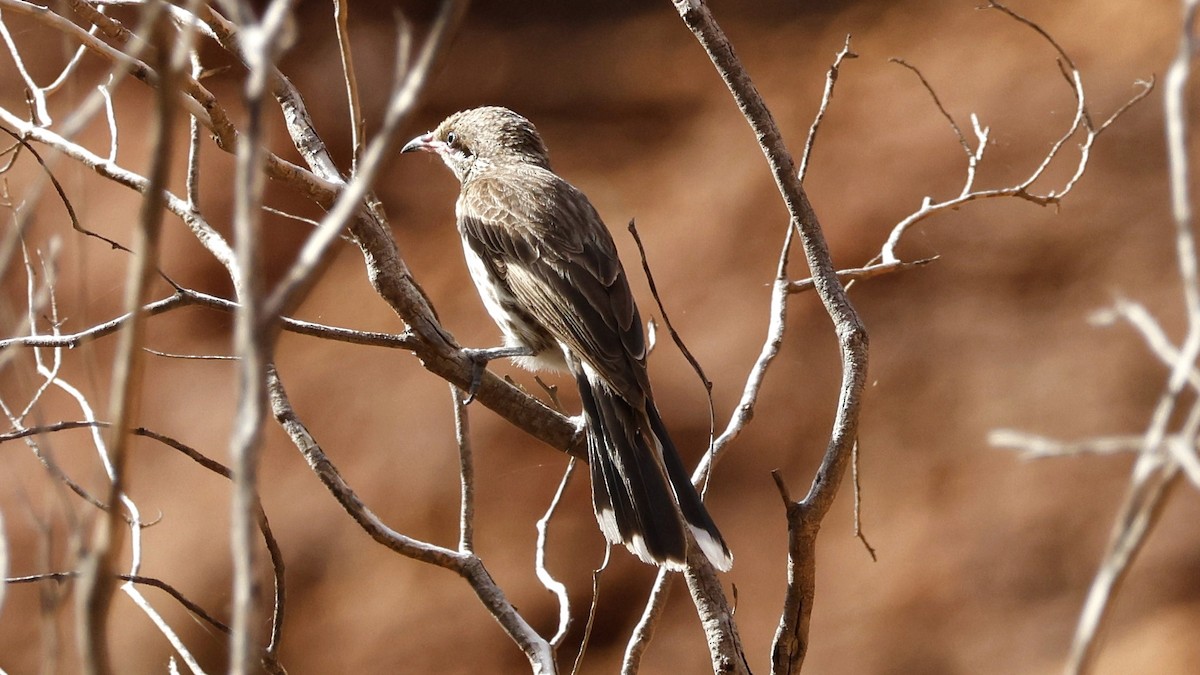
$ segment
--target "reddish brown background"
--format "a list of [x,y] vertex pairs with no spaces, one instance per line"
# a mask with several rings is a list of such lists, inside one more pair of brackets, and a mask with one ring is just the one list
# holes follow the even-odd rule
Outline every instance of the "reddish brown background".
[[[1051,673],[1059,670],[1130,473],[1128,456],[1027,461],[987,444],[989,430],[1011,427],[1065,439],[1143,431],[1167,376],[1129,327],[1093,328],[1086,319],[1121,295],[1146,304],[1179,339],[1182,312],[1171,238],[1160,95],[1157,91],[1100,139],[1088,173],[1060,210],[1013,201],[976,204],[913,228],[900,250],[907,258],[941,256],[929,267],[862,283],[852,294],[871,334],[871,367],[861,430],[863,517],[878,563],[854,539],[848,482],[822,531],[808,670],[815,673]],[[558,172],[585,190],[609,223],[630,269],[638,265],[624,222],[636,218],[672,319],[713,380],[719,425],[725,423],[765,334],[768,291],[787,218],[750,131],[670,3],[479,2],[406,133],[417,134],[454,110],[487,103],[512,106],[540,126]],[[960,190],[965,161],[949,129],[911,73],[886,61],[897,55],[922,68],[960,125],[976,112],[993,136],[979,185],[999,187],[1025,176],[1069,123],[1075,106],[1048,46],[1013,21],[965,2],[713,3],[793,150],[799,149],[818,102],[826,68],[848,32],[861,59],[846,63],[806,184],[839,267],[861,266],[876,252],[892,226],[930,195],[944,199]],[[288,563],[289,603],[282,658],[291,673],[520,672],[528,665],[459,578],[396,556],[370,541],[330,499],[280,431],[268,429],[261,491]],[[277,362],[299,413],[363,499],[397,530],[444,545],[456,542],[457,469],[447,388],[405,354],[287,335]],[[756,419],[719,468],[708,499],[738,560],[727,580],[751,663],[762,672],[782,601],[786,554],[783,511],[768,472],[779,468],[796,494],[806,490],[829,433],[839,372],[830,323],[813,294],[794,297],[785,349],[767,379]],[[1117,601],[1098,673],[1187,673],[1200,671],[1200,499],[1185,485],[1173,498]],[[545,634],[553,631],[557,607],[533,576],[534,528],[564,469],[566,459],[476,406],[472,411],[478,482],[477,550],[518,608]],[[131,493],[159,524],[145,531],[146,574],[163,577],[221,616],[228,616],[228,484],[155,444],[138,442]],[[1015,4],[1056,36],[1082,69],[1095,116],[1104,118],[1135,91],[1134,81],[1164,72],[1179,33],[1177,4],[1101,1]],[[378,186],[403,253],[451,331],[466,345],[492,345],[498,336],[469,285],[451,220],[456,183],[434,159],[407,156],[394,160]],[[234,391],[230,363],[151,360],[140,422],[225,460]],[[63,513],[90,514],[77,500],[59,498],[26,448],[7,443],[0,497],[16,575],[68,565]],[[64,237],[59,289],[68,331],[118,313],[125,257],[71,234],[57,203],[44,203],[30,241],[43,248],[51,235]],[[339,159],[347,159],[343,98],[328,6],[311,2],[301,7],[300,46],[284,61]],[[571,589],[577,621],[560,659],[572,659],[602,544],[579,475],[552,526],[551,567]],[[654,572],[618,550],[603,580],[597,624],[582,672],[614,672]],[[348,245],[298,316],[356,328],[398,331],[402,325],[369,288],[356,249]],[[679,444],[694,462],[708,435],[703,390],[676,351],[664,344],[652,360],[656,392]],[[380,118],[394,34],[390,5],[353,6],[353,33],[370,127]],[[680,583],[643,665],[645,673],[702,672],[708,667],[702,632]],[[13,674],[36,672],[43,646],[34,587],[12,587],[0,617],[0,666]],[[136,198],[63,161],[58,170],[88,226],[127,241]],[[152,320],[150,346],[180,353],[228,353],[229,316],[196,310]],[[162,672],[169,648],[144,617],[122,598],[113,621],[120,673]],[[221,271],[170,218],[163,267],[184,283],[227,294]],[[112,339],[70,354],[65,374],[103,403]],[[210,669],[222,670],[224,640],[147,590]],[[227,230],[229,159],[208,148],[203,207]],[[84,435],[59,435],[47,441],[74,476],[95,489],[100,475]],[[269,216],[265,225],[275,273],[290,261],[306,227]],[[126,124],[121,163],[145,171],[143,129]],[[145,88],[129,83],[120,90],[118,112],[128,124],[146,110]],[[43,561],[34,517],[57,523],[50,563]],[[1057,189],[1073,167],[1073,143],[1040,187]],[[211,87],[232,105],[237,95],[237,71],[214,76]],[[40,422],[79,415],[54,394]],[[5,61],[4,101],[19,109],[19,84]],[[48,77],[63,50],[51,40],[36,73]],[[641,274],[631,269],[644,315],[656,314]],[[6,302],[19,308],[24,280],[5,279]],[[63,653],[71,641],[69,601],[59,615]],[[16,22],[18,39],[32,45],[43,29]],[[293,196],[276,188],[270,201],[301,211]],[[5,376],[5,396],[27,389],[29,381]],[[431,9],[412,5],[412,17],[423,27]],[[104,131],[97,125],[84,140],[99,149]],[[75,671],[68,652],[57,669]],[[281,133],[274,148],[291,157]]]

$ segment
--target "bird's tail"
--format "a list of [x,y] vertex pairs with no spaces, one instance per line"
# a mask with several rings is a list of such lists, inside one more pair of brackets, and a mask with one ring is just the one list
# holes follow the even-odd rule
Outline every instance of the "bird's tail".
[[714,567],[721,571],[728,571],[732,568],[733,557],[720,532],[691,481],[690,477],[676,449],[652,400],[648,400],[646,406],[648,420],[663,460],[668,477],[681,513],[695,540]]
[[623,544],[644,561],[677,570],[686,567],[687,539],[683,526],[688,527],[703,552],[717,569],[727,571],[732,566],[732,556],[712,519],[691,483],[681,460],[652,401],[647,400],[645,413],[636,408],[583,368],[576,375],[588,428],[587,436],[594,508],[601,529],[611,542]]

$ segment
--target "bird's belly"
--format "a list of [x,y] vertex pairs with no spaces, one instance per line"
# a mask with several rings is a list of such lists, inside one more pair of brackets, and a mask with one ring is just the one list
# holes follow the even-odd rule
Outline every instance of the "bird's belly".
[[558,342],[522,308],[519,302],[509,291],[503,281],[494,279],[487,265],[472,249],[465,239],[463,248],[469,272],[487,312],[503,333],[506,346],[524,346],[535,353],[531,356],[516,357],[512,360],[522,367],[531,371],[546,370],[566,370],[566,362]]

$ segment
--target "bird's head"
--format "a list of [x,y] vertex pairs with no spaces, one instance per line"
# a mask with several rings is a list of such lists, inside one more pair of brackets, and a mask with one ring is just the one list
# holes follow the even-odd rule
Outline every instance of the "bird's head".
[[466,180],[480,167],[508,164],[533,164],[549,170],[548,153],[538,132],[526,118],[506,108],[491,106],[462,111],[449,116],[432,131],[413,139],[404,146],[401,152],[423,151],[437,154],[461,182]]

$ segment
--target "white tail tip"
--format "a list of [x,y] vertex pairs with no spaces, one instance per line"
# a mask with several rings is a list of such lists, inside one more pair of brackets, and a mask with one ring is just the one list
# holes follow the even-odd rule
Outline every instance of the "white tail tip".
[[727,572],[731,569],[733,562],[732,554],[725,549],[719,541],[706,531],[689,524],[688,526],[699,547],[714,567],[720,571]]

